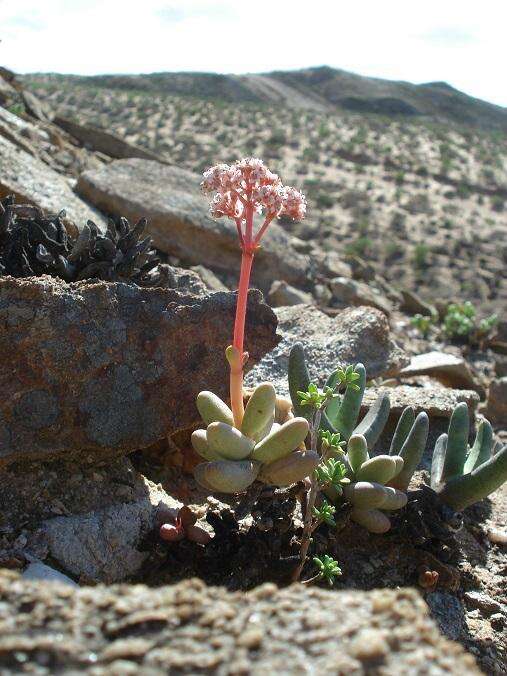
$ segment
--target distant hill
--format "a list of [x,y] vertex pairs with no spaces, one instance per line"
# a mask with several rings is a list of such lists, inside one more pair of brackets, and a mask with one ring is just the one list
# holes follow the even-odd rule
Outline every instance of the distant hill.
[[35,82],[54,81],[112,89],[148,91],[201,98],[219,99],[229,102],[244,102],[278,104],[293,108],[304,108],[322,111],[332,111],[337,109],[390,116],[430,117],[434,119],[488,129],[507,131],[507,109],[464,94],[444,82],[434,82],[416,85],[407,82],[365,77],[341,70],[324,66],[292,71],[276,71],[264,74],[231,75],[207,73],[159,73],[132,75],[116,75],[84,76],[45,74],[35,74],[24,76],[26,80]]

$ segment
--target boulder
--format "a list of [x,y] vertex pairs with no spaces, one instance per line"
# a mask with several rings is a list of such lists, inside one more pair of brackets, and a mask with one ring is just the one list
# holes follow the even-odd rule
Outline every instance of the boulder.
[[197,265],[192,268],[192,271],[196,273],[202,281],[206,288],[211,291],[227,291],[228,289],[216,275],[210,270],[201,265]]
[[139,158],[164,162],[158,155],[147,150],[129,143],[120,137],[114,134],[90,125],[85,125],[58,115],[54,120],[54,124],[58,126],[68,133],[89,149],[103,153],[113,158]]
[[398,419],[404,409],[408,406],[412,406],[416,414],[425,411],[430,418],[449,418],[457,405],[463,401],[467,404],[473,417],[479,401],[479,395],[474,390],[459,390],[450,388],[429,386],[425,387],[418,387],[407,385],[400,385],[395,387],[372,387],[365,390],[363,404],[365,408],[369,408],[377,398],[380,393],[387,391],[389,395],[391,404],[391,415]]
[[103,217],[98,211],[87,204],[74,193],[66,179],[40,160],[0,135],[0,165],[2,169],[0,177],[0,198],[13,194],[19,203],[27,203],[35,205],[50,213],[59,213],[63,208],[66,212],[67,224],[79,229],[85,225],[88,219],[92,220],[100,227],[105,226],[105,221]]
[[[134,222],[144,215],[148,220],[147,232],[152,236],[156,247],[192,265],[200,264],[215,271],[229,272],[239,268],[240,256],[235,225],[228,219],[213,219],[209,214],[208,204],[200,189],[200,176],[189,171],[151,161],[133,158],[115,161],[98,169],[85,172],[80,176],[76,192],[107,214],[121,214]],[[267,291],[274,279],[282,279],[298,287],[308,285],[310,262],[309,257],[298,253],[291,244],[291,239],[278,224],[272,223],[268,230],[256,258],[252,279],[254,284]]]
[[502,378],[493,379],[490,383],[484,415],[494,424],[507,429],[507,377],[500,377]]
[[[0,561],[17,559],[37,562],[41,565],[56,566],[81,582],[112,582],[124,580],[138,573],[149,555],[142,543],[164,519],[176,517],[182,504],[136,471],[127,457],[120,457],[99,464],[91,458],[81,458],[79,465],[69,460],[27,464],[21,468],[15,465],[0,472],[0,532],[10,534],[7,538],[0,539]],[[39,573],[39,567],[34,570],[29,567],[29,571]]]
[[206,587],[202,581],[194,580],[155,589],[139,585],[88,588],[73,590],[66,586],[21,580],[14,572],[0,573],[0,595],[3,609],[0,636],[0,671],[7,675],[20,672],[104,675],[109,674],[149,674],[153,676],[171,673],[249,674],[272,673],[394,674],[471,675],[480,674],[473,657],[440,634],[419,594],[414,590],[330,591],[296,585],[280,590],[270,583],[247,593],[232,593],[220,588]]
[[465,360],[461,357],[457,357],[454,355],[437,351],[433,351],[412,357],[409,365],[404,368],[400,374],[403,377],[410,377],[422,375],[430,376],[441,382],[444,385],[453,388],[476,389],[478,386]]
[[14,88],[7,80],[3,78],[0,73],[0,104],[4,104],[11,100],[16,94],[16,90]]
[[407,289],[401,289],[400,291],[402,299],[402,302],[400,306],[400,310],[410,315],[420,314],[424,316],[432,316],[436,311],[434,307],[424,301],[414,292]]
[[22,574],[22,578],[26,580],[37,580],[43,582],[57,582],[61,584],[66,584],[72,587],[77,587],[78,585],[71,579],[57,570],[40,562],[32,562],[27,567]]
[[138,475],[137,481],[143,483],[144,493],[134,500],[120,502],[103,509],[95,509],[88,513],[55,517],[42,523],[33,536],[39,547],[44,543],[49,557],[68,573],[78,580],[86,582],[98,582],[111,583],[125,580],[137,574],[150,554],[147,550],[142,551],[140,545],[143,539],[157,527],[160,513],[171,514],[176,519],[179,509],[182,505],[148,480]]
[[[48,459],[60,456],[92,454],[98,458],[123,454],[149,446],[169,433],[189,426],[198,419],[194,396],[202,389],[211,389],[221,396],[228,396],[228,370],[223,350],[230,343],[235,309],[235,294],[222,292],[199,297],[174,290],[104,282],[71,284],[49,277],[18,279],[0,277],[0,354],[9,356],[0,362],[0,465],[33,458]],[[249,297],[246,337],[251,366],[277,344],[275,314],[262,302],[260,293],[252,290]]]
[[267,297],[267,300],[272,307],[291,306],[301,304],[312,304],[312,298],[311,294],[295,288],[282,280],[275,280],[272,284]]
[[30,116],[31,116],[42,122],[48,121],[52,117],[52,113],[47,105],[31,92],[26,90],[21,90],[21,97],[26,110]]
[[405,353],[395,343],[391,337],[387,317],[379,310],[369,307],[350,308],[330,317],[311,305],[298,305],[276,309],[278,329],[283,338],[276,348],[266,355],[247,377],[247,383],[252,384],[266,380],[273,381],[279,395],[288,394],[287,371],[288,358],[291,347],[297,342],[302,342],[304,346],[311,378],[322,385],[330,372],[338,366],[362,362],[366,367],[368,378],[387,377],[396,375],[409,360]]
[[382,311],[388,316],[392,311],[392,305],[387,298],[373,289],[366,283],[342,277],[335,277],[328,282],[332,292],[332,300],[333,304],[339,307],[358,306],[370,306]]

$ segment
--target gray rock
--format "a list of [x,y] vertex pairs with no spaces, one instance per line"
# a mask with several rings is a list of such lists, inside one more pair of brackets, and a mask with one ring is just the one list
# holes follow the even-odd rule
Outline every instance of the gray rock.
[[463,607],[459,599],[450,593],[438,591],[426,594],[426,601],[430,609],[432,617],[435,619],[440,629],[446,636],[452,640],[457,640],[460,636],[463,630],[464,624],[464,614]]
[[412,357],[409,365],[402,370],[400,376],[409,377],[420,375],[428,375],[438,380],[443,384],[449,387],[468,389],[476,389],[477,384],[465,360],[461,357],[450,354],[437,351],[426,353]]
[[411,315],[418,314],[429,316],[436,312],[435,308],[421,299],[417,294],[407,289],[401,289],[402,302],[399,309]]
[[40,121],[45,122],[51,119],[52,115],[48,106],[30,91],[22,90],[21,95],[22,100],[28,114]]
[[430,418],[450,418],[452,412],[459,402],[466,402],[473,416],[479,401],[479,397],[475,391],[469,390],[459,390],[442,387],[418,387],[406,385],[401,385],[394,387],[377,387],[367,388],[362,402],[367,408],[373,403],[381,392],[387,391],[389,395],[391,404],[391,413],[398,418],[407,406],[412,406],[417,414],[424,410]]
[[163,163],[165,160],[156,154],[127,142],[123,139],[110,132],[89,125],[85,125],[58,115],[54,120],[54,124],[61,128],[90,149],[103,153],[113,158],[140,158],[150,160],[155,160]]
[[253,385],[259,381],[272,380],[280,396],[288,393],[287,372],[288,357],[291,347],[297,342],[302,342],[304,346],[311,378],[322,385],[331,371],[340,365],[362,362],[367,370],[368,378],[395,376],[408,361],[408,357],[392,340],[386,315],[375,308],[363,307],[348,309],[331,318],[312,305],[297,305],[277,309],[278,329],[282,336],[282,340],[276,348],[266,355],[247,377],[247,383]]
[[22,578],[26,580],[32,580],[44,582],[55,582],[73,587],[79,586],[69,577],[51,567],[46,565],[41,562],[32,562],[27,567],[22,574]]
[[[0,380],[3,384],[0,405],[0,464],[70,455],[91,454],[98,458],[124,454],[146,447],[176,430],[189,427],[198,417],[194,398],[201,389],[210,389],[225,397],[228,390],[227,366],[223,351],[229,343],[235,308],[235,294],[218,293],[201,297],[172,290],[102,282],[69,284],[50,277],[20,279],[0,278],[0,354],[10,356],[0,362]],[[262,303],[260,292],[250,291],[245,345],[252,365],[277,344],[276,318],[272,310]]]
[[335,305],[339,307],[356,306],[370,306],[379,309],[389,316],[392,310],[392,306],[388,299],[377,292],[366,283],[342,277],[336,277],[330,280],[329,284],[332,294],[332,299]]
[[493,423],[502,427],[507,427],[507,376],[492,380],[489,387],[485,411],[485,416]]
[[143,538],[156,527],[159,513],[163,509],[165,513],[171,513],[176,516],[181,504],[145,479],[145,495],[132,502],[116,504],[102,510],[95,510],[88,513],[56,517],[44,522],[36,536],[47,544],[49,556],[65,570],[76,577],[88,582],[98,582],[111,583],[125,580],[138,573],[149,554],[148,551],[140,551],[139,546]]
[[494,613],[499,613],[502,609],[502,604],[497,601],[486,594],[482,592],[474,591],[468,591],[464,593],[464,599],[468,606],[479,609],[483,615],[488,616]]
[[312,304],[312,298],[311,294],[295,288],[283,281],[279,280],[275,280],[272,284],[267,297],[267,300],[272,307],[276,307],[289,306],[301,304]]
[[321,275],[325,278],[346,277],[352,277],[352,269],[350,265],[342,259],[342,258],[336,251],[323,251],[319,248],[316,248],[312,255]]
[[[235,225],[227,219],[214,219],[210,217],[207,201],[200,191],[200,176],[189,171],[151,161],[139,159],[116,160],[96,170],[87,171],[81,175],[77,185],[78,193],[105,213],[121,214],[134,221],[144,215],[148,220],[147,232],[152,235],[157,248],[178,258],[189,264],[201,264],[210,269],[228,273],[232,270],[239,270],[240,257]],[[291,244],[291,239],[277,223],[271,223],[257,255],[252,278],[254,284],[267,291],[273,279],[282,279],[296,286],[307,286],[310,267],[310,258],[298,253]]]
[[[480,674],[472,656],[465,653],[462,647],[442,637],[429,617],[424,602],[415,590],[339,591],[335,592],[296,585],[279,591],[274,585],[264,585],[249,593],[231,593],[219,588],[209,588],[197,579],[153,590],[142,586],[118,586],[71,590],[63,586],[37,584],[21,580],[14,573],[2,573],[0,577],[0,595],[4,612],[0,637],[0,670],[7,676],[23,670],[44,674],[54,673],[56,664],[61,674],[83,673],[98,676],[109,674],[143,674],[153,676],[170,673],[249,674],[273,673],[294,674],[426,674],[430,676]],[[29,605],[31,612],[22,611]]]
[[207,289],[211,291],[227,291],[228,289],[214,273],[210,270],[201,265],[193,266],[192,269],[200,278],[204,284]]
[[0,198],[13,193],[19,203],[27,203],[35,205],[50,213],[57,213],[65,208],[67,225],[78,230],[85,225],[88,219],[92,220],[100,227],[105,227],[105,220],[98,210],[90,206],[76,195],[65,178],[40,160],[10,142],[0,135],[0,164],[2,170],[0,178]]

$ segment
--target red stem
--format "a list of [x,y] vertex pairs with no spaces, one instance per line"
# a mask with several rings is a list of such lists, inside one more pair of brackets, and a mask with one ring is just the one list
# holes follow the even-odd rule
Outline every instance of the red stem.
[[234,330],[233,343],[236,353],[236,357],[230,364],[230,397],[235,427],[240,428],[244,414],[243,393],[244,335],[248,293],[255,248],[252,237],[253,225],[253,207],[249,201],[245,209],[245,236],[241,242],[242,254],[240,277],[239,281]]

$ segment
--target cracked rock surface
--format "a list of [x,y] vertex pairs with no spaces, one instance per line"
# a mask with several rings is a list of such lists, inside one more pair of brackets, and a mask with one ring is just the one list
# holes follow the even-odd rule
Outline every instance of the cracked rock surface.
[[249,593],[232,593],[191,580],[158,589],[148,589],[145,585],[76,589],[56,584],[40,585],[21,580],[14,573],[2,573],[0,578],[0,671],[7,676],[20,673],[63,674],[87,673],[93,676],[139,674],[154,676],[160,674],[303,674],[403,674],[435,676],[442,674],[479,674],[473,658],[440,634],[418,593],[408,589],[334,592],[300,586],[279,590],[273,585],[264,585]]
[[[197,418],[195,396],[201,389],[210,389],[223,397],[227,391],[227,366],[223,351],[229,343],[235,308],[235,294],[222,292],[200,296],[173,290],[104,282],[68,284],[60,280],[45,276],[25,279],[0,278],[0,354],[10,356],[0,363],[2,398],[0,402],[0,465],[29,460],[94,454],[98,458],[126,454],[154,443],[173,431],[190,426]],[[276,318],[272,310],[264,304],[260,292],[252,291],[249,296],[246,348],[252,365],[277,344]]]

